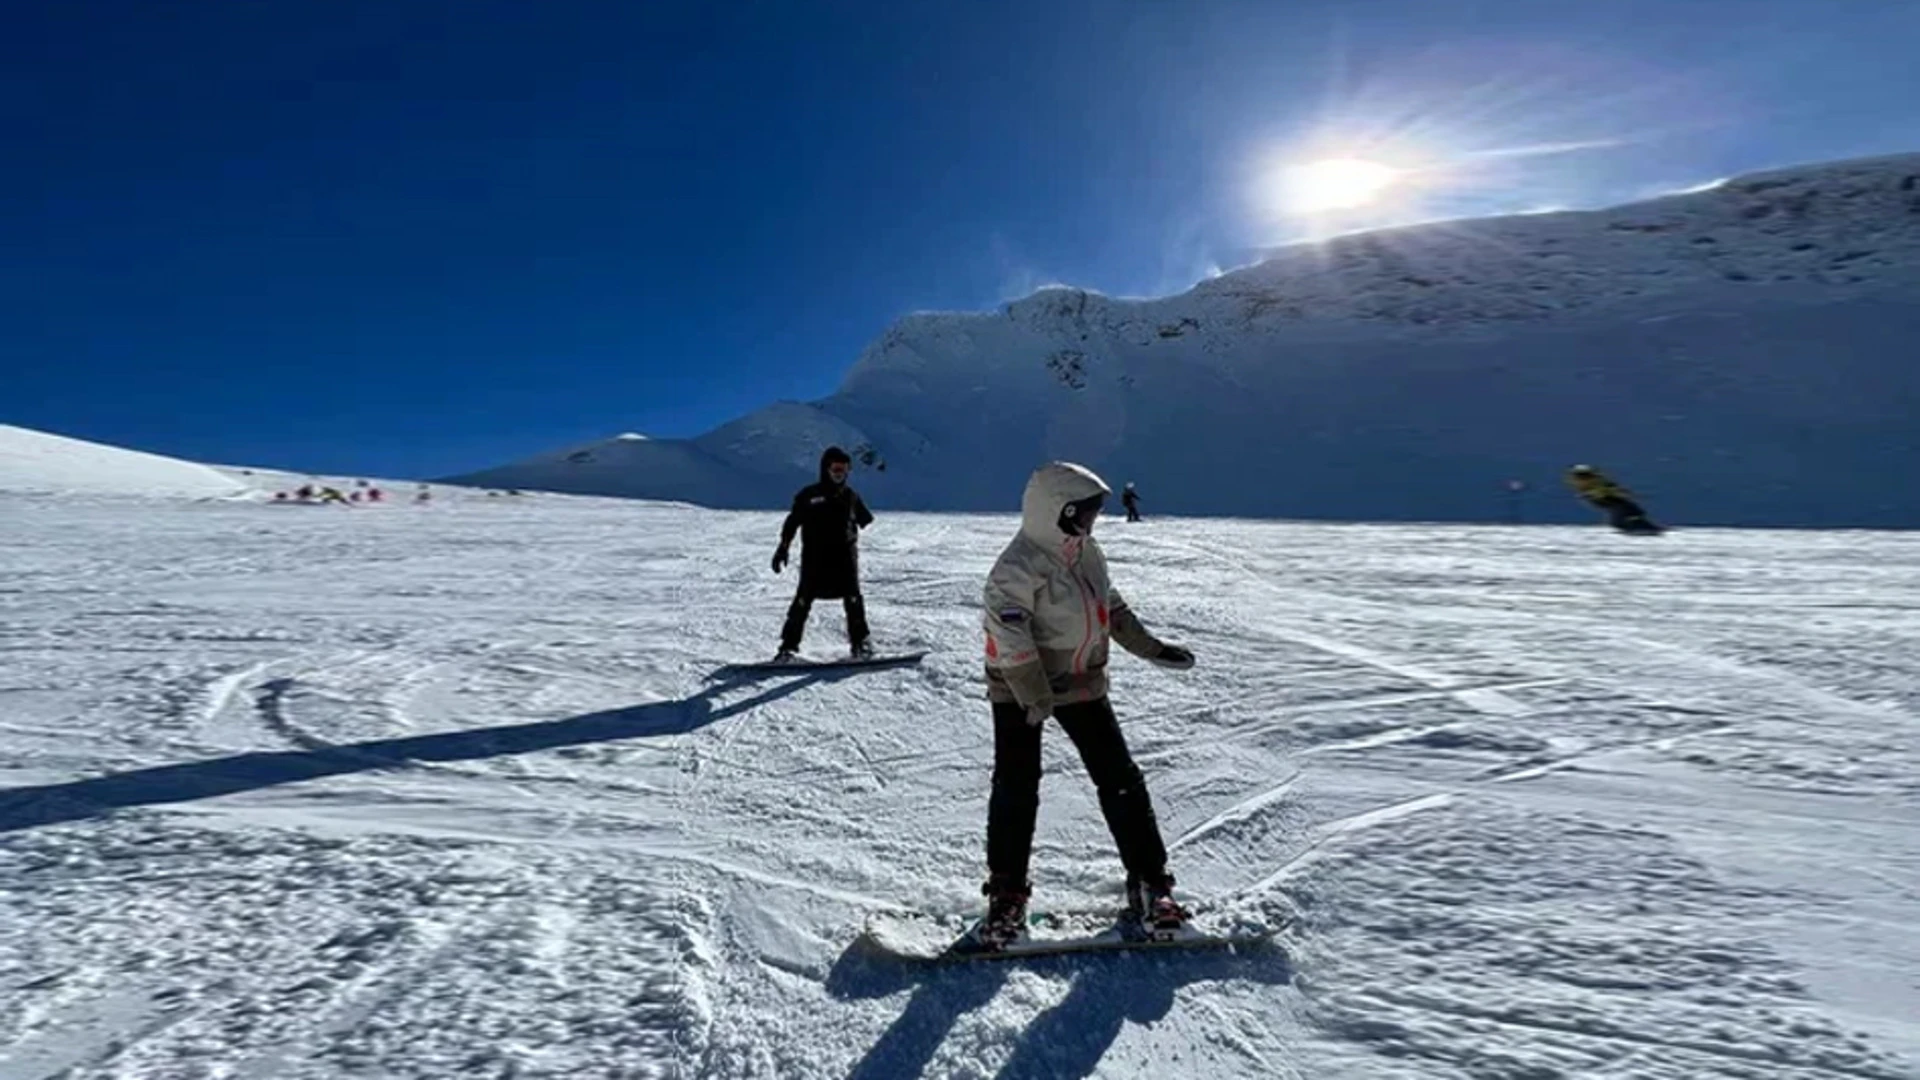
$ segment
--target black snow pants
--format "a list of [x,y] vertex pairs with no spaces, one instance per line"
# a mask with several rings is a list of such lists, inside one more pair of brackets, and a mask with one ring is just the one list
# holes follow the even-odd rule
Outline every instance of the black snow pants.
[[[798,651],[815,598],[803,591],[796,595],[790,606],[782,629],[781,648],[788,651]],[[870,633],[865,611],[863,598],[860,593],[854,592],[842,597],[846,618],[848,641],[856,648],[867,641]]]
[[1646,530],[1654,527],[1643,509],[1634,501],[1621,495],[1590,500],[1593,505],[1607,514],[1611,526],[1617,530],[1626,531]]
[[[1129,877],[1154,880],[1165,874],[1167,854],[1142,774],[1132,758],[1107,697],[1091,701],[1060,704],[1053,713],[1074,743],[1097,790],[1100,806]],[[1042,725],[1030,725],[1020,704],[995,702],[993,708],[995,755],[987,838],[989,871],[994,881],[1020,887],[1026,884],[1039,800]]]

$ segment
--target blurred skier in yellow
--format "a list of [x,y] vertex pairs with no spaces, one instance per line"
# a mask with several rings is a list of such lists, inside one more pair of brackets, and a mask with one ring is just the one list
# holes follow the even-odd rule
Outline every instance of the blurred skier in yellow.
[[1650,535],[1663,531],[1662,527],[1651,521],[1630,490],[1591,466],[1580,463],[1567,470],[1566,481],[1583,501],[1607,514],[1612,527],[1624,533]]

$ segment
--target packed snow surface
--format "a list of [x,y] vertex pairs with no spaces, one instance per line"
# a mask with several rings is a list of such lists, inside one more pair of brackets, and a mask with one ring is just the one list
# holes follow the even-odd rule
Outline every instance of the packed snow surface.
[[[945,968],[892,965],[855,944],[866,917],[895,907],[955,911],[977,905],[991,746],[979,667],[980,580],[1015,525],[1013,517],[880,514],[863,553],[870,609],[883,648],[934,650],[915,668],[714,680],[720,664],[770,655],[792,579],[767,572],[777,516],[539,495],[333,513],[243,503],[0,495],[0,1080],[131,1078],[753,1077],[1718,1078],[1913,1080],[1920,1067],[1920,535],[1687,530],[1640,541],[1589,528],[1318,525],[1165,519],[1102,525],[1117,584],[1161,636],[1193,646],[1200,666],[1175,675],[1118,655],[1113,696],[1158,807],[1182,891],[1214,918],[1295,918],[1272,951],[1117,955]],[[1035,862],[1036,904],[1060,909],[1117,905],[1120,870],[1084,774],[1053,730]],[[844,649],[836,605],[820,604],[806,648],[823,657]]]

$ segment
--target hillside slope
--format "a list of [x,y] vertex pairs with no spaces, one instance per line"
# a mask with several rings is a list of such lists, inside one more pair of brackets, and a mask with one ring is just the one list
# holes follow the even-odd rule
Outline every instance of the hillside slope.
[[1761,524],[1920,526],[1920,498],[1903,478],[1920,442],[1920,370],[1910,348],[1920,328],[1920,154],[1757,173],[1705,190],[1610,209],[1437,223],[1284,248],[1269,259],[1160,300],[1121,300],[1073,289],[1049,289],[986,314],[921,313],[898,320],[854,362],[837,393],[813,404],[779,403],[691,441],[652,441],[647,460],[610,476],[548,456],[459,479],[534,488],[685,499],[717,506],[772,506],[801,481],[826,440],[864,450],[860,482],[878,504],[929,509],[1006,509],[1035,461],[1067,456],[1140,486],[1149,511],[1337,518],[1490,520],[1507,514],[1510,478],[1532,485],[1520,509],[1531,519],[1578,520],[1584,512],[1557,488],[1558,470],[1577,460],[1615,470],[1666,516],[1686,521]]

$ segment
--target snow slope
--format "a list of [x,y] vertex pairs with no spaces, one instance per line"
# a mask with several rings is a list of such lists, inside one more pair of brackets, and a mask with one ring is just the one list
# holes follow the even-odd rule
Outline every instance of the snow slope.
[[515,464],[454,477],[446,482],[466,485],[683,501],[708,506],[742,508],[786,505],[797,487],[816,479],[820,452],[830,444],[857,451],[868,442],[858,429],[814,406],[784,401],[691,440],[653,439],[631,433],[538,456]]
[[[416,513],[297,513],[244,503],[38,499],[30,516],[0,495],[0,651],[0,1079],[446,1077],[1240,1077],[1915,1080],[1920,1067],[1920,539],[1910,534],[1685,530],[1648,543],[1589,529],[1179,522],[1103,528],[1117,581],[1150,624],[1199,654],[1190,674],[1116,660],[1115,703],[1155,797],[1182,889],[1219,910],[1299,914],[1276,952],[1119,956],[935,970],[887,965],[853,945],[866,914],[899,906],[958,909],[976,904],[991,743],[978,668],[978,589],[1014,518],[884,513],[865,539],[869,605],[882,645],[936,650],[916,669],[712,680],[717,664],[770,653],[791,583],[764,568],[778,518],[631,501],[471,499]],[[1115,905],[1120,871],[1081,768],[1054,730],[1034,866],[1040,904]],[[838,649],[838,613],[821,612],[807,648]]]
[[206,465],[79,440],[9,425],[0,425],[0,492],[79,493],[83,494],[217,497],[234,496],[245,491],[247,486]]
[[775,506],[812,475],[811,463],[826,440],[865,448],[890,467],[859,478],[876,504],[933,509],[1009,509],[1027,469],[1050,456],[1084,461],[1115,481],[1137,480],[1149,511],[1365,519],[1499,519],[1509,512],[1508,479],[1532,485],[1517,508],[1531,520],[1579,520],[1585,512],[1560,489],[1559,471],[1580,460],[1615,470],[1649,498],[1656,513],[1691,522],[1920,526],[1920,502],[1907,465],[1920,450],[1920,366],[1911,362],[1920,309],[1920,154],[1785,169],[1619,208],[1440,223],[1284,248],[1265,261],[1164,299],[1121,300],[1073,289],[1047,289],[989,314],[916,314],[897,321],[856,360],[836,394],[813,404],[782,403],[687,443],[654,442],[647,464],[609,477],[545,458],[475,474],[475,483],[610,494],[663,495],[723,506]]
[[[359,508],[417,507],[416,497],[424,493],[431,504],[508,498],[509,492],[378,478],[338,476],[251,467],[202,464],[0,424],[0,494],[35,495],[42,499],[80,496],[117,498],[132,497],[213,499],[256,502],[288,501],[301,486],[330,486],[344,493],[363,494],[368,487],[379,488],[384,499],[379,503],[355,501]],[[539,497],[515,490],[511,497],[537,501]]]

